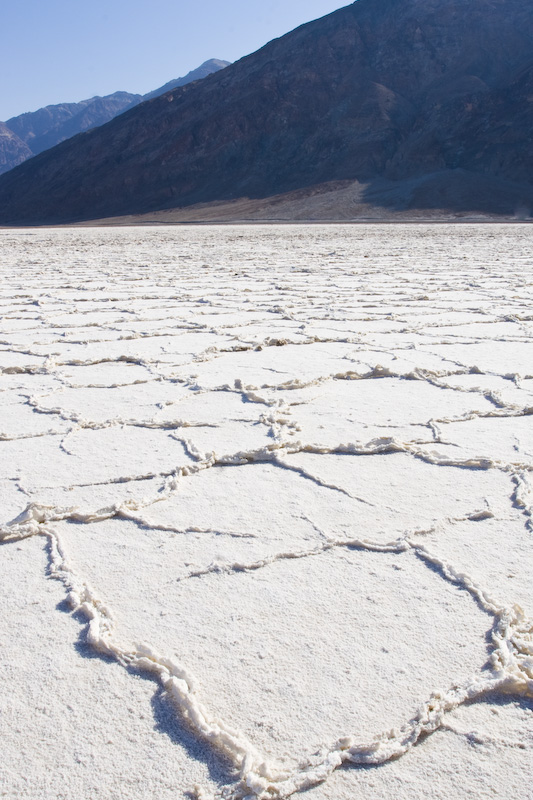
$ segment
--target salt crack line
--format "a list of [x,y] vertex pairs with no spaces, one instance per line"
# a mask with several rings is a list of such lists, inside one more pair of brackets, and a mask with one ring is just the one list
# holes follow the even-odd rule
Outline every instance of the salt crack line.
[[191,376],[186,382],[189,388],[202,392],[217,391],[234,391],[241,394],[246,401],[272,406],[277,405],[280,401],[261,394],[261,389],[275,392],[297,390],[318,386],[331,381],[359,381],[392,378],[425,382],[440,389],[481,395],[495,406],[495,410],[486,412],[472,410],[452,419],[444,418],[434,420],[439,423],[467,421],[476,418],[499,417],[513,417],[533,415],[533,407],[526,405],[522,406],[504,401],[496,390],[483,390],[479,388],[465,388],[446,384],[442,378],[454,375],[481,374],[477,368],[469,368],[453,371],[436,371],[415,367],[409,371],[399,371],[377,364],[364,372],[352,370],[324,375],[308,380],[293,378],[278,384],[262,384],[258,386],[243,383],[242,379],[235,379],[233,387],[227,384],[208,389],[199,384],[196,376]]
[[[29,518],[36,519],[41,525],[61,521],[88,524],[105,521],[114,518],[127,520],[146,530],[168,532],[182,535],[193,534],[207,534],[232,538],[247,539],[257,538],[254,533],[225,530],[217,528],[194,526],[181,527],[169,524],[155,523],[136,512],[148,508],[168,498],[168,494],[139,500],[128,500],[111,504],[93,511],[82,511],[77,507],[59,507],[30,502],[24,511],[7,526],[9,528],[22,522]],[[25,495],[29,494],[20,486],[21,490]]]
[[11,435],[6,433],[0,432],[0,441],[15,441],[40,438],[50,436],[64,436],[65,431],[59,431],[51,429],[47,429],[49,430],[34,433],[20,434]]
[[441,731],[449,732],[458,737],[465,738],[469,744],[485,746],[492,746],[523,750],[531,749],[531,745],[519,740],[512,740],[505,737],[494,737],[478,730],[462,731],[450,723],[445,723],[440,726]]
[[46,514],[36,507],[30,507],[9,526],[0,526],[0,542],[12,542],[39,535],[46,537],[49,543],[50,575],[62,583],[67,593],[67,600],[71,609],[83,614],[88,621],[87,641],[96,651],[113,659],[123,666],[154,675],[171,699],[183,718],[202,739],[229,758],[237,769],[251,771],[262,776],[276,776],[278,780],[284,778],[287,774],[267,762],[259,752],[244,735],[213,715],[200,700],[196,691],[194,679],[178,661],[161,656],[148,645],[140,643],[129,647],[123,646],[115,640],[113,618],[110,610],[90,586],[79,578],[68,559],[57,532],[47,524]]
[[181,535],[196,534],[204,534],[218,536],[224,536],[229,538],[248,539],[255,539],[258,537],[254,533],[223,530],[219,528],[204,528],[197,526],[188,526],[184,528],[174,525],[159,523],[155,523],[147,518],[136,514],[124,507],[119,507],[114,515],[130,521],[142,528],[151,531],[159,531],[173,533]]
[[[341,737],[331,748],[322,750],[318,757],[311,760],[287,779],[280,782],[271,780],[250,770],[236,786],[216,793],[214,797],[229,800],[265,800],[273,798],[283,799],[323,782],[341,765],[348,762],[357,765],[379,765],[404,755],[424,736],[442,727],[446,715],[468,701],[474,701],[491,692],[533,697],[533,621],[527,618],[520,606],[501,607],[465,573],[459,572],[451,565],[432,554],[423,546],[404,540],[401,553],[410,548],[423,560],[437,567],[444,578],[466,590],[494,619],[492,634],[492,650],[490,658],[490,670],[476,674],[460,685],[452,686],[446,692],[435,691],[410,721],[399,730],[393,730],[378,737],[371,743],[362,743],[349,736]],[[475,512],[472,518],[478,517],[480,512]],[[364,542],[364,549],[370,549]],[[391,546],[399,547],[399,543]]]
[[[86,418],[74,411],[68,411],[58,406],[49,407],[40,405],[38,398],[28,397],[26,403],[36,412],[41,414],[57,416],[64,421],[75,423],[77,429],[100,430],[113,427],[133,427],[163,430],[175,430],[181,428],[215,428],[219,427],[216,423],[202,422],[193,422],[179,418],[160,421],[153,419],[140,420],[129,418],[114,417],[97,422]],[[4,436],[0,433],[0,439]]]
[[369,501],[354,495],[345,489],[334,484],[323,480],[319,476],[315,475],[301,466],[292,465],[283,460],[282,456],[277,456],[273,462],[287,470],[295,473],[308,480],[310,480],[320,486],[343,494],[351,499],[374,508],[375,504]]
[[522,470],[511,477],[516,488],[512,496],[514,505],[522,510],[527,519],[526,525],[529,530],[533,532],[533,487],[528,473]]
[[248,563],[240,562],[224,563],[214,562],[204,569],[192,571],[186,575],[176,579],[177,583],[214,574],[223,574],[230,575],[236,573],[248,573],[262,569],[280,561],[305,559],[320,555],[331,550],[341,548],[366,550],[374,552],[403,553],[411,548],[407,542],[398,540],[388,544],[373,543],[367,540],[354,539],[350,540],[330,540],[308,550],[300,551],[286,551],[273,554],[257,561]]
[[[444,519],[428,529],[408,532],[389,542],[382,542],[359,538],[337,539],[328,536],[325,532],[320,530],[309,520],[305,517],[325,540],[314,547],[306,550],[296,551],[284,551],[272,554],[256,561],[247,563],[239,561],[229,563],[223,562],[214,562],[205,568],[191,571],[182,577],[175,579],[178,583],[194,578],[202,578],[209,575],[215,575],[253,572],[262,569],[280,561],[305,559],[314,557],[336,549],[353,549],[371,552],[400,554],[412,550],[426,560],[430,560],[426,550],[423,546],[415,542],[412,537],[426,535],[444,530],[447,525],[453,525],[468,521],[476,522],[494,517],[494,513],[487,509],[473,511],[460,517]],[[493,614],[499,605],[485,599],[483,603],[483,609]],[[451,571],[444,576],[452,582],[456,583],[459,579]]]

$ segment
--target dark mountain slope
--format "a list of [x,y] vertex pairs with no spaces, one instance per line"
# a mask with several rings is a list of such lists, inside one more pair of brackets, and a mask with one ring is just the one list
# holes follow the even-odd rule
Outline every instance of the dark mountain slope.
[[[458,169],[510,183],[517,181],[533,198],[530,132],[533,128],[533,103],[529,100],[533,59],[533,12],[520,0],[362,0],[295,30],[221,72],[145,103],[98,129],[68,141],[0,178],[0,221],[5,222],[54,222],[143,212],[243,196],[263,197],[335,180],[406,180],[432,173],[461,175]],[[448,198],[439,177],[440,192],[453,209],[453,190]],[[471,200],[461,199],[476,208],[475,182]],[[414,202],[433,203],[422,195]]]

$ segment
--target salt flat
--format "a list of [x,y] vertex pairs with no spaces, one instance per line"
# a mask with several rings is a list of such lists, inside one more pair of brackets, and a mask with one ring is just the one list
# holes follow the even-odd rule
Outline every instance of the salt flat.
[[2,230],[0,306],[1,583],[0,660],[0,796],[9,798],[119,800],[141,798],[283,798],[307,789],[310,800],[530,797],[533,739],[533,251],[530,225],[258,226]]

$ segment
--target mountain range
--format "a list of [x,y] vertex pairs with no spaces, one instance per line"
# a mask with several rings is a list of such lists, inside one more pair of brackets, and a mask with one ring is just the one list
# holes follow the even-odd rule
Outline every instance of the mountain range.
[[262,209],[283,202],[289,219],[292,201],[311,198],[321,218],[345,218],[347,202],[351,218],[373,209],[386,214],[409,212],[530,216],[533,205],[533,9],[521,0],[361,0],[297,29],[217,73],[144,102],[102,126],[36,156],[0,178],[0,221],[5,224],[69,222],[174,210],[174,218],[215,218],[236,204],[251,203],[260,219]]
[[0,125],[0,174],[16,166],[32,156],[38,154],[75,135],[106,123],[116,116],[146,100],[160,95],[170,90],[200,79],[227,66],[229,62],[216,59],[210,59],[183,77],[170,81],[163,86],[144,95],[119,91],[103,97],[93,97],[77,103],[66,103],[47,106],[36,111],[26,113],[13,117]]

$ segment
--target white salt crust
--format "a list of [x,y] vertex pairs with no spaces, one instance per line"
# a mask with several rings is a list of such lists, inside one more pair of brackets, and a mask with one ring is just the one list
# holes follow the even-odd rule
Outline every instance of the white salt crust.
[[0,642],[3,646],[0,796],[34,798],[190,797],[247,800],[288,797],[309,788],[312,800],[475,797],[528,796],[533,742],[533,579],[533,346],[531,227],[513,225],[273,226],[0,231],[4,280],[0,289],[0,423],[3,580]]

